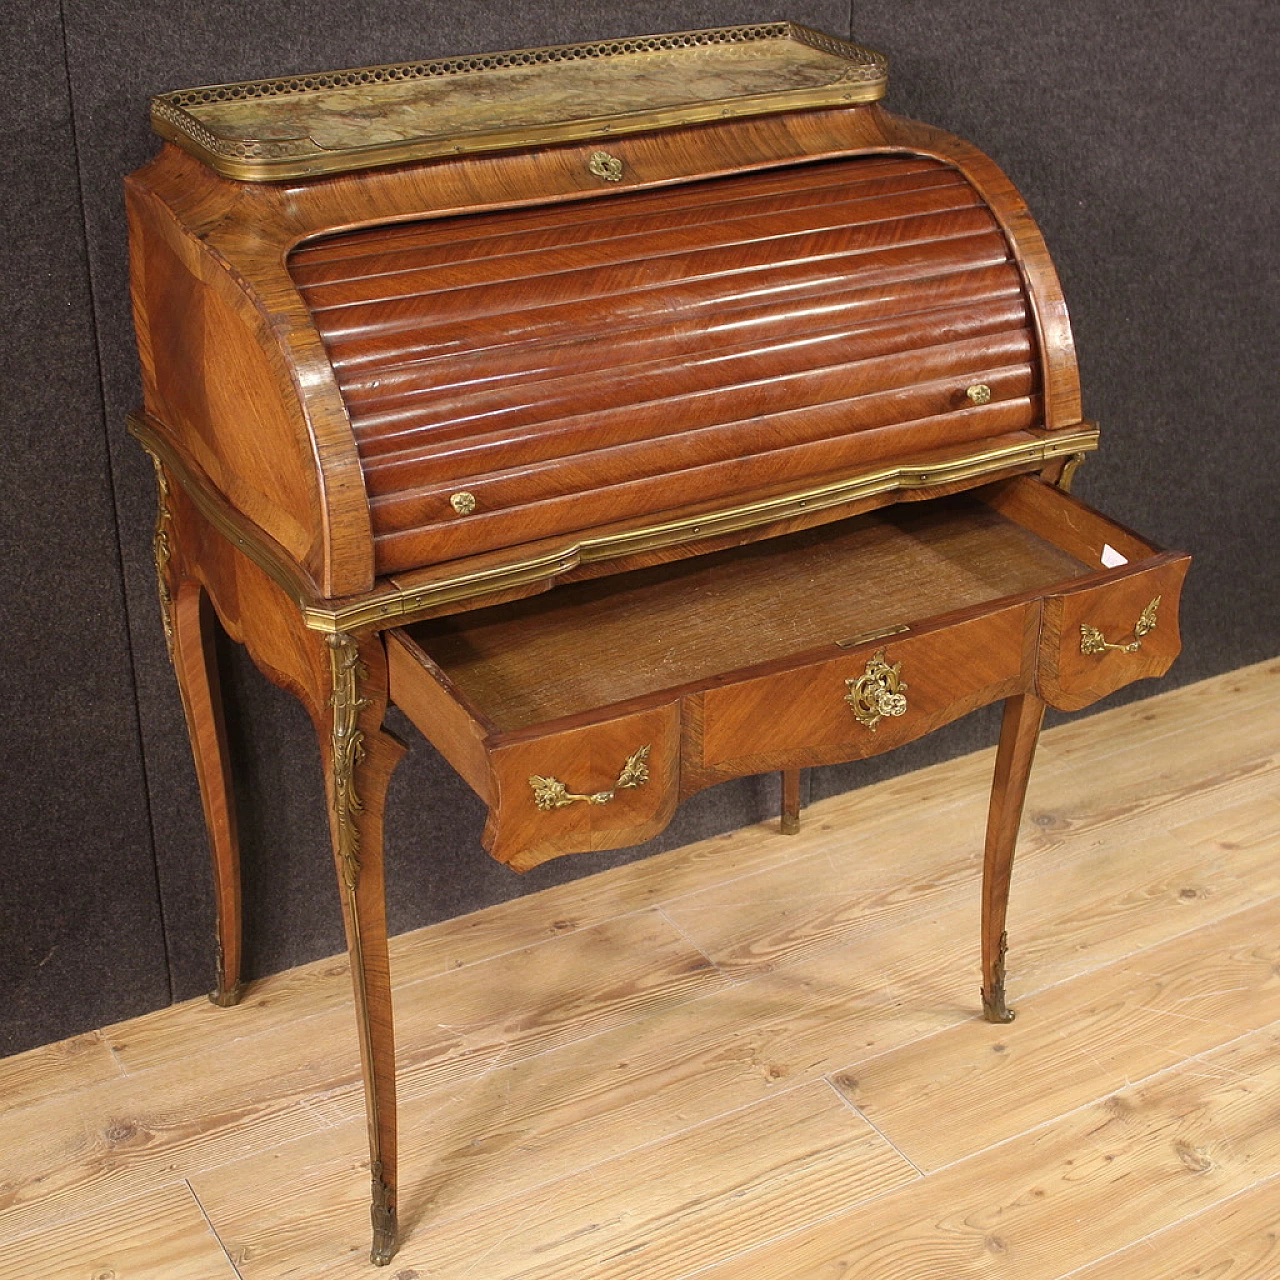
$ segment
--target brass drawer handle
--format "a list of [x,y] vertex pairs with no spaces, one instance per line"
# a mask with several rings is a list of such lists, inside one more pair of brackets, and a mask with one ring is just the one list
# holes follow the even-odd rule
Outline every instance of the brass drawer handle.
[[973,405],[980,406],[987,404],[992,400],[992,392],[990,386],[984,383],[970,385],[966,390],[966,396]]
[[592,174],[610,182],[616,182],[621,180],[623,172],[623,162],[605,151],[596,151],[590,155],[587,167]]
[[859,722],[874,732],[882,718],[903,716],[907,709],[907,701],[904,691],[909,687],[901,677],[901,663],[888,664],[885,658],[885,651],[882,647],[868,662],[863,676],[845,681],[848,690],[845,699]]
[[1101,654],[1108,650],[1114,650],[1125,653],[1134,653],[1140,649],[1143,637],[1155,630],[1157,623],[1157,613],[1162,597],[1157,595],[1143,610],[1133,629],[1134,639],[1128,643],[1110,643],[1099,629],[1083,622],[1080,627],[1081,635],[1080,650],[1083,655],[1094,655]]
[[592,794],[582,794],[570,793],[564,783],[553,777],[530,775],[528,781],[534,793],[536,807],[540,810],[549,811],[565,807],[577,802],[599,805],[606,804],[612,800],[618,790],[643,786],[649,781],[648,758],[652,744],[646,744],[637,749],[627,760],[612,788]]

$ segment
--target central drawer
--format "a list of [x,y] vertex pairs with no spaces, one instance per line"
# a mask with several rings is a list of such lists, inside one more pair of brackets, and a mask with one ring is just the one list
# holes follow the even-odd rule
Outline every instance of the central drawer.
[[557,854],[638,843],[665,827],[682,796],[740,774],[839,762],[888,751],[984,704],[1034,689],[1057,707],[1081,706],[1132,680],[1163,673],[1178,651],[1177,606],[1187,557],[1157,549],[1050,485],[1022,477],[927,503],[896,506],[788,536],[630,573],[562,586],[532,598],[413,624],[388,633],[390,695],[490,806],[485,843],[495,857],[523,870]]

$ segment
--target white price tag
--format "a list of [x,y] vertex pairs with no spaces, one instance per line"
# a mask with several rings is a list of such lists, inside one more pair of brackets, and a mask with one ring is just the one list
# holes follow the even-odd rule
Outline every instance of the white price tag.
[[1109,568],[1119,567],[1128,563],[1127,558],[1108,544],[1104,544],[1101,554],[1101,562],[1104,567]]

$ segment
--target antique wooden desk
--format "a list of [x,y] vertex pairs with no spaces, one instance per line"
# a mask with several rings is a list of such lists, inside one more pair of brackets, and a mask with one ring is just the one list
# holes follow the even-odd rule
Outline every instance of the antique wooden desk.
[[186,709],[213,849],[219,923],[216,1004],[234,1004],[240,992],[240,902],[235,823],[211,638],[213,613],[270,677],[302,699],[320,736],[368,1098],[375,1263],[392,1257],[396,1228],[395,1074],[384,906],[381,809],[402,745],[382,727],[389,701],[400,706],[489,805],[484,847],[518,871],[565,853],[635,844],[663,829],[683,797],[728,777],[782,769],[785,830],[796,828],[799,769],[888,751],[994,699],[1006,703],[985,852],[981,996],[987,1018],[1004,1021],[1004,922],[1015,836],[1044,704],[1074,710],[1135,679],[1164,673],[1178,650],[1177,609],[1188,557],[1160,550],[1068,496],[1069,473],[1098,438],[1083,420],[1068,315],[1044,243],[1015,190],[991,161],[961,140],[884,112],[885,60],[868,51],[785,22],[175,92],[152,102],[164,152],[128,180],[135,313],[146,400],[130,427],[155,458],[161,491],[155,545],[165,626]]

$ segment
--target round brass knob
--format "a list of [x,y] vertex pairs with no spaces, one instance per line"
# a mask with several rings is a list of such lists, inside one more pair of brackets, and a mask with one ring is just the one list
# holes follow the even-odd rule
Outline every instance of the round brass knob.
[[989,403],[992,398],[991,388],[986,383],[978,383],[968,387],[965,394],[972,404],[979,406]]
[[452,507],[459,515],[467,515],[474,511],[477,504],[474,495],[469,492],[462,491],[451,495],[449,500]]

